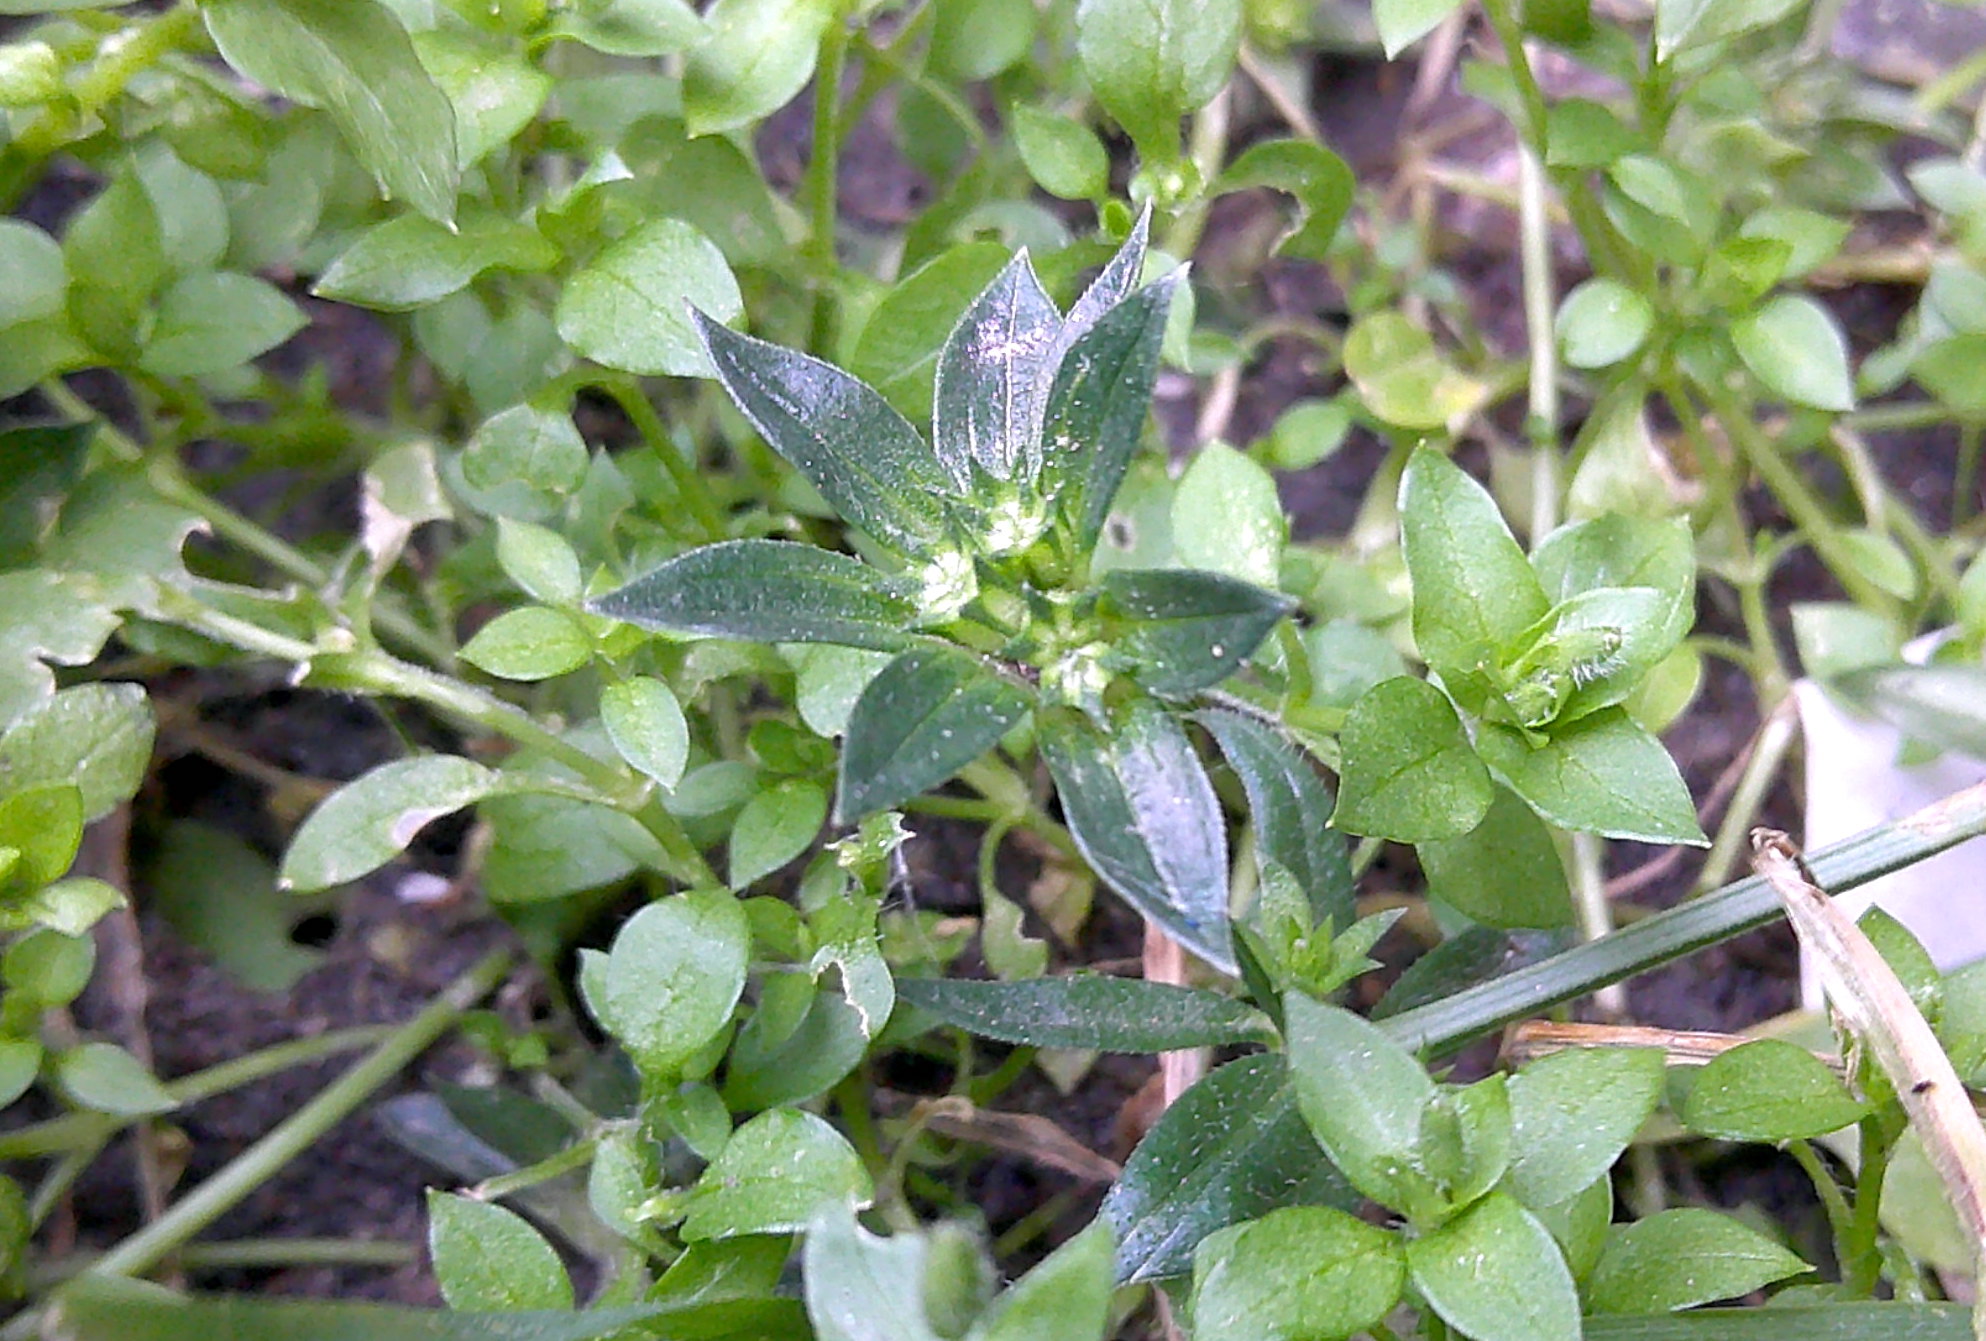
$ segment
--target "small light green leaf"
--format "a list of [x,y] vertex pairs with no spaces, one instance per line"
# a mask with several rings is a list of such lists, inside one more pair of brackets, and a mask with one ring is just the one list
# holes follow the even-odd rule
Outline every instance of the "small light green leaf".
[[1665,62],[1683,51],[1708,44],[1776,23],[1798,7],[1798,0],[1659,0],[1656,6],[1655,40],[1657,56]]
[[1207,1237],[1195,1253],[1191,1315],[1196,1334],[1266,1341],[1324,1341],[1350,1337],[1383,1321],[1399,1300],[1406,1281],[1406,1262],[1399,1237],[1338,1210],[1322,1207],[1288,1207]]
[[515,137],[539,114],[553,86],[553,79],[503,42],[458,29],[436,29],[414,34],[412,39],[421,65],[447,97],[454,110],[458,169],[466,170]]
[[1024,166],[1034,181],[1050,194],[1068,200],[1100,199],[1108,192],[1108,155],[1092,129],[1063,115],[1047,112],[1028,105],[1016,105],[1009,114],[1009,125]]
[[1803,295],[1780,294],[1731,323],[1730,336],[1747,368],[1771,391],[1795,403],[1823,410],[1846,411],[1854,409],[1855,400],[1845,341],[1833,318],[1814,300]]
[[123,1048],[107,1043],[86,1043],[55,1055],[55,1077],[72,1100],[83,1108],[116,1116],[137,1117],[170,1111],[178,1107],[178,1103],[137,1059]]
[[779,1108],[762,1113],[738,1129],[692,1190],[681,1236],[690,1242],[747,1234],[792,1232],[833,1210],[868,1205],[874,1189],[861,1160],[845,1139],[823,1119],[801,1109]]
[[504,679],[531,681],[547,679],[576,670],[590,660],[593,650],[592,639],[570,614],[541,606],[530,606],[502,613],[480,629],[461,650],[462,658],[487,673]]
[[1126,978],[1079,974],[1011,982],[992,982],[940,979],[902,979],[897,986],[901,998],[970,1033],[1003,1042],[1112,1052],[1151,1053],[1246,1042],[1261,1038],[1267,1022],[1258,1011],[1238,1000],[1212,992]]
[[707,375],[711,368],[689,312],[692,307],[720,322],[735,319],[744,310],[737,283],[720,249],[692,225],[677,218],[654,219],[610,244],[568,279],[554,314],[559,334],[580,354],[606,366],[640,374]]
[[1331,822],[1342,831],[1416,843],[1458,837],[1477,827],[1495,799],[1493,786],[1452,705],[1437,688],[1413,677],[1405,676],[1385,681],[1364,694],[1351,708],[1340,738],[1342,757],[1338,802]]
[[0,108],[30,107],[64,94],[62,61],[47,42],[36,40],[9,42],[0,46]]
[[1478,923],[1496,928],[1545,928],[1572,925],[1574,916],[1562,861],[1548,828],[1526,804],[1504,788],[1498,788],[1484,819],[1470,832],[1454,838],[1422,842],[1416,846],[1432,894]]
[[1300,1111],[1323,1150],[1356,1188],[1380,1203],[1397,1209],[1416,1204],[1433,1188],[1415,1166],[1423,1113],[1436,1101],[1437,1089],[1417,1060],[1372,1023],[1339,1007],[1321,1004],[1298,992],[1284,996],[1286,1042]]
[[39,886],[60,878],[70,867],[78,851],[85,819],[83,800],[79,786],[69,782],[50,782],[0,787],[0,845],[12,853],[7,882],[23,887]]
[[81,793],[84,820],[91,823],[135,795],[149,768],[155,731],[154,716],[143,686],[131,683],[96,682],[66,688],[26,710],[0,737],[0,792],[47,784],[75,786]]
[[1399,497],[1403,550],[1413,587],[1413,632],[1421,655],[1459,694],[1458,682],[1479,674],[1547,614],[1551,604],[1488,491],[1436,450],[1421,448],[1413,453],[1403,475]]
[[1971,416],[1986,414],[1986,386],[1976,374],[1986,359],[1986,333],[1963,332],[1931,343],[1916,353],[1910,364],[1911,373],[1921,385],[1941,402],[1960,414]]
[[1486,399],[1488,387],[1456,369],[1436,346],[1432,336],[1398,312],[1384,311],[1360,319],[1347,335],[1344,348],[1345,372],[1372,413],[1387,423],[1407,429],[1441,430],[1472,413]]
[[522,1217],[498,1205],[461,1195],[430,1190],[427,1195],[430,1253],[438,1283],[450,1310],[497,1313],[529,1309],[571,1309],[574,1293],[565,1268],[554,1248]]
[[1175,553],[1183,566],[1221,573],[1272,591],[1278,586],[1287,523],[1272,476],[1253,460],[1223,443],[1211,442],[1200,449],[1181,478],[1173,500],[1171,517]]
[[955,481],[923,439],[878,393],[840,369],[800,353],[740,335],[698,313],[696,323],[719,381],[771,447],[801,472],[844,519],[904,553],[929,557],[945,545],[950,530],[944,499],[955,494]]
[[432,303],[467,286],[478,275],[492,267],[532,273],[547,270],[559,261],[559,250],[534,228],[494,214],[482,213],[464,219],[459,229],[450,229],[416,214],[403,215],[368,229],[330,265],[313,288],[314,295],[383,310],[406,310]]
[[742,539],[691,550],[589,603],[590,610],[649,629],[762,642],[824,642],[886,650],[901,648],[917,611],[898,586],[877,570],[849,556],[804,544]]
[[1458,1218],[1407,1245],[1406,1252],[1413,1283],[1443,1320],[1475,1341],[1579,1341],[1579,1296],[1563,1257],[1549,1232],[1512,1197],[1494,1191]]
[[1352,1210],[1358,1201],[1341,1174],[1319,1151],[1298,1109],[1283,1056],[1271,1053],[1243,1057],[1218,1068],[1171,1105],[1133,1153],[1099,1212],[1118,1232],[1118,1280],[1126,1283],[1188,1274],[1196,1245],[1215,1231],[1282,1206],[1322,1204]]
[[819,736],[831,738],[844,735],[855,704],[868,683],[893,659],[889,653],[829,644],[798,644],[782,651],[796,671],[795,706],[803,722]]
[[1205,105],[1223,88],[1232,71],[1244,23],[1241,0],[1083,0],[1076,11],[1077,49],[1097,101],[1126,129],[1147,161],[1169,163],[1178,157],[1178,120]]
[[887,1238],[869,1234],[856,1220],[849,1206],[831,1205],[824,1209],[805,1234],[803,1273],[808,1314],[819,1341],[942,1341],[928,1319],[925,1289],[929,1239],[920,1233],[901,1233]]
[[532,403],[511,406],[484,421],[464,449],[462,471],[469,484],[480,489],[493,489],[514,481],[545,492],[564,493],[577,488],[584,479],[588,458],[585,442],[562,406]]
[[1107,884],[1202,959],[1228,972],[1234,968],[1227,914],[1228,886],[1225,823],[1218,801],[1193,746],[1175,719],[1152,700],[1140,698],[1128,704],[1107,736],[1073,711],[1064,711],[1036,718],[1039,740],[1077,846]]
[[939,785],[992,748],[1032,708],[1033,696],[1026,687],[1012,682],[979,657],[959,649],[932,646],[915,648],[900,655],[871,680],[851,712],[841,758],[836,811],[840,822],[851,823],[878,811],[895,808]]
[[491,770],[458,756],[430,755],[383,764],[337,790],[308,816],[294,837],[282,863],[278,882],[285,888],[309,892],[358,879],[398,856],[428,822],[495,794],[504,780]]
[[[43,1057],[43,1047],[37,1039],[23,1037],[0,1038],[0,1108],[9,1107],[32,1086],[39,1073]],[[0,1199],[6,1195],[0,1192]]]
[[325,110],[387,193],[441,224],[452,221],[458,183],[453,108],[421,66],[405,28],[389,9],[375,0],[213,0],[201,8],[209,32],[226,61],[260,85],[304,105]]
[[549,605],[570,605],[578,602],[582,589],[582,573],[571,543],[558,533],[545,527],[501,516],[497,520],[496,558],[506,575],[528,595]]
[[1567,829],[1641,841],[1708,845],[1698,824],[1689,792],[1666,749],[1619,708],[1606,708],[1553,733],[1544,744],[1535,746],[1510,728],[1485,724],[1474,743],[1483,763],[1544,818]]
[[1730,1216],[1698,1207],[1662,1211],[1634,1223],[1610,1227],[1603,1252],[1586,1283],[1590,1309],[1597,1314],[1643,1314],[1667,1312],[1745,1295],[1770,1283],[1814,1270],[1798,1256]]
[[849,1006],[857,1014],[864,1037],[874,1038],[890,1020],[897,998],[895,981],[882,952],[878,927],[881,897],[856,890],[832,900],[815,914],[810,924],[819,944],[807,966],[817,976],[830,967],[838,970]]
[[1276,253],[1323,262],[1354,199],[1356,186],[1351,170],[1338,155],[1311,140],[1285,139],[1259,142],[1249,147],[1224,170],[1213,190],[1223,192],[1266,186],[1291,194],[1299,205],[1296,223],[1277,244]]
[[1031,0],[977,0],[970,4],[944,4],[938,8],[932,30],[928,59],[931,69],[965,82],[989,79],[1019,63],[1029,54],[1041,17]]
[[1343,839],[1330,829],[1333,795],[1312,764],[1278,729],[1248,714],[1215,708],[1195,715],[1194,720],[1209,731],[1243,786],[1260,858],[1289,872],[1308,899],[1314,921],[1329,919],[1333,927],[1348,928],[1356,919],[1353,879]]
[[95,942],[87,936],[74,936],[43,929],[28,933],[8,946],[0,965],[0,973],[10,991],[17,992],[28,1001],[45,1008],[67,1006],[86,988],[96,963]]
[[1660,642],[1672,645],[1687,633],[1694,620],[1697,571],[1692,534],[1688,522],[1680,517],[1657,520],[1614,513],[1559,527],[1540,543],[1530,560],[1549,599],[1556,603],[1597,588],[1651,588],[1667,599]]
[[1332,457],[1346,439],[1352,425],[1351,408],[1342,399],[1322,400],[1310,399],[1297,402],[1278,417],[1266,442],[1265,455],[1269,466],[1280,471],[1304,471]]
[[676,698],[665,683],[651,677],[637,676],[607,687],[601,694],[601,717],[609,738],[622,758],[665,788],[673,788],[681,779],[688,760],[689,738],[687,722]]
[[1641,294],[1616,280],[1597,278],[1578,285],[1563,299],[1556,320],[1556,336],[1568,365],[1580,368],[1602,368],[1618,362],[1636,352],[1648,337],[1654,322],[1653,308]]
[[0,329],[62,315],[68,279],[62,247],[47,233],[25,221],[9,218],[0,220]]
[[88,877],[73,877],[48,884],[30,896],[20,910],[36,924],[66,935],[83,936],[104,916],[113,910],[127,906],[128,900],[123,893],[104,881]]
[[1114,1242],[1109,1224],[1099,1220],[1065,1243],[1006,1290],[966,1335],[968,1341],[1104,1341],[1110,1320],[1114,1278]]
[[1851,226],[1846,220],[1792,206],[1768,206],[1749,215],[1739,229],[1739,237],[1769,239],[1786,244],[1789,250],[1782,277],[1789,280],[1800,278],[1834,256],[1850,234]]
[[1459,0],[1375,0],[1372,15],[1388,59],[1397,58],[1407,47],[1430,32],[1458,7]]
[[235,834],[193,820],[171,822],[157,842],[141,879],[148,913],[162,914],[177,934],[243,986],[255,991],[286,992],[324,957],[321,952],[298,945],[292,938],[293,926],[303,909],[279,893],[274,863]]
[[1533,1061],[1509,1081],[1513,1160],[1504,1180],[1508,1190],[1529,1208],[1540,1209],[1561,1203],[1606,1174],[1659,1102],[1666,1074],[1663,1054],[1659,1049],[1607,1048],[1569,1050]]
[[682,0],[580,0],[561,11],[551,31],[557,36],[573,38],[603,53],[627,57],[650,57],[671,55],[690,50],[707,37],[707,31],[694,10]]
[[828,817],[828,796],[823,788],[809,779],[789,778],[753,797],[739,814],[733,826],[728,849],[731,886],[741,890],[793,860],[808,848]]
[[478,813],[493,826],[496,836],[483,870],[484,891],[493,902],[513,904],[548,900],[618,882],[640,869],[658,870],[685,881],[695,876],[671,861],[651,834],[635,817],[617,809],[558,796],[511,794],[491,796]]
[[643,907],[620,928],[596,977],[585,984],[587,1001],[596,1018],[628,1051],[645,1073],[659,1081],[669,1080],[727,1024],[743,990],[751,941],[749,924],[740,902],[727,891],[704,889],[668,897]]
[[718,0],[703,16],[711,36],[693,50],[683,81],[684,116],[692,136],[737,129],[764,118],[798,94],[812,76],[820,42],[828,23],[838,21],[836,8],[826,0]]
[[1837,1075],[1809,1051],[1782,1039],[1757,1039],[1717,1056],[1699,1072],[1681,1116],[1690,1129],[1727,1139],[1771,1142],[1818,1137],[1852,1124],[1867,1114],[1868,1105],[1855,1097]]

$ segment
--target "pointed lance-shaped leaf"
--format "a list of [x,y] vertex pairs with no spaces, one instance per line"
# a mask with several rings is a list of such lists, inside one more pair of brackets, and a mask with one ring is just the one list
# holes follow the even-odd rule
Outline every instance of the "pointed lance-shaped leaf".
[[1328,826],[1335,802],[1331,790],[1308,759],[1279,728],[1254,717],[1228,709],[1213,709],[1196,714],[1194,719],[1213,736],[1227,762],[1243,784],[1260,854],[1291,872],[1307,897],[1314,916],[1320,921],[1328,917],[1336,929],[1348,928],[1355,919],[1354,885],[1343,837]]
[[1056,498],[1063,515],[1077,526],[1077,547],[1086,551],[1095,541],[1137,449],[1149,408],[1171,298],[1186,272],[1182,267],[1122,301],[1072,344],[1058,368],[1048,397],[1043,434],[1043,493]]
[[1107,736],[1073,710],[1042,717],[1038,726],[1040,746],[1056,784],[1064,814],[1079,850],[1104,881],[1193,953],[1227,973],[1236,969],[1227,917],[1228,883],[1224,817],[1203,766],[1179,723],[1152,699],[1138,698],[1124,710]]
[[1131,663],[1128,674],[1151,692],[1168,697],[1181,697],[1213,685],[1234,673],[1296,602],[1248,582],[1216,573],[1185,569],[1177,570],[1114,570],[1101,580],[1109,640]]
[[956,482],[911,425],[877,392],[843,370],[809,356],[734,332],[699,311],[692,316],[719,380],[766,442],[805,476],[844,519],[904,553],[923,556],[939,547],[949,529],[943,498],[957,495]]
[[1148,248],[1151,209],[1148,204],[1138,218],[1126,240],[1073,305],[1066,317],[1059,345],[1064,353],[1105,315],[1127,299],[1140,286]]
[[851,712],[841,762],[837,811],[840,822],[853,822],[875,812],[896,807],[942,783],[993,747],[1032,708],[1033,694],[1000,674],[980,657],[945,646],[921,646],[905,652],[882,669],[866,686]]
[[1042,286],[1024,249],[971,304],[950,334],[939,356],[935,383],[933,436],[939,460],[963,489],[971,478],[973,465],[996,479],[1030,478],[1038,472],[1043,411],[1062,324],[1061,314]]
[[761,642],[820,642],[893,651],[903,646],[917,612],[915,604],[890,577],[850,556],[804,544],[752,539],[719,543],[687,552],[589,603],[589,610],[650,629]]

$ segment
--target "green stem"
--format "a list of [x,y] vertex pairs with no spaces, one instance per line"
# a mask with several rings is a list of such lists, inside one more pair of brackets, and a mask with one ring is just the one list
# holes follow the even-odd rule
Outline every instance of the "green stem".
[[1733,443],[1738,446],[1755,472],[1775,495],[1805,539],[1854,601],[1894,620],[1900,617],[1896,599],[1865,576],[1855,554],[1840,542],[1838,527],[1800,472],[1781,454],[1778,444],[1755,423],[1729,391],[1714,385],[1700,388]]
[[1886,1131],[1881,1117],[1865,1118],[1860,1125],[1861,1160],[1857,1174],[1852,1218],[1842,1262],[1843,1290],[1850,1298],[1872,1299],[1883,1267],[1879,1241],[1881,1191],[1893,1148],[1894,1131]]
[[678,446],[636,379],[615,377],[594,383],[614,399],[663,465],[684,504],[690,511],[706,540],[722,540],[728,533],[722,510],[697,464]]
[[468,1195],[481,1200],[492,1201],[552,1180],[592,1162],[597,1146],[597,1140],[588,1137],[536,1163],[482,1181],[469,1190]]
[[397,1029],[340,1077],[248,1149],[177,1202],[159,1219],[121,1243],[90,1268],[90,1275],[129,1276],[147,1272],[247,1196],[362,1105],[456,1024],[459,1017],[502,981],[512,962],[508,951],[499,950],[478,961],[413,1018]]
[[[420,1250],[413,1244],[396,1240],[370,1240],[327,1238],[262,1238],[186,1244],[178,1254],[178,1265],[189,1271],[207,1271],[324,1266],[398,1268],[419,1261]],[[34,1272],[30,1286],[31,1292],[39,1292],[92,1269],[99,1259],[93,1254],[77,1254]]]
[[1787,1143],[1786,1149],[1807,1175],[1822,1203],[1830,1225],[1837,1260],[1845,1265],[1854,1258],[1854,1215],[1838,1182],[1809,1140],[1797,1139]]
[[[392,1032],[389,1026],[360,1026],[275,1045],[165,1083],[165,1091],[183,1107],[287,1070],[380,1042]],[[0,1161],[35,1158],[82,1150],[92,1150],[141,1118],[90,1112],[76,1112],[0,1134]]]
[[836,4],[822,36],[815,75],[811,156],[801,185],[811,223],[805,251],[815,280],[811,340],[816,349],[827,349],[831,308],[830,282],[838,271],[837,238],[838,201],[837,196],[841,129],[839,103],[849,38],[845,4]]
[[[1445,1055],[1471,1039],[1626,978],[1775,921],[1783,915],[1777,895],[1755,875],[1626,926],[1599,941],[1590,942],[1385,1020],[1381,1028],[1410,1049],[1436,1056]],[[1903,819],[1862,833],[1810,854],[1809,864],[1821,886],[1835,893],[1845,892],[1986,832],[1986,783],[1957,792]]]

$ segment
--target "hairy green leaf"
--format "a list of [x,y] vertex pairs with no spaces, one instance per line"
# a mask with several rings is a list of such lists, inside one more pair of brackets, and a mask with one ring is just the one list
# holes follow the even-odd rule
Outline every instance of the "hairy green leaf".
[[1153,1053],[1260,1040],[1267,1026],[1263,1015],[1243,1002],[1212,992],[1126,978],[1081,974],[1001,983],[939,979],[901,979],[897,985],[901,998],[972,1034],[1005,1042],[1114,1052]]
[[960,649],[929,645],[908,650],[886,666],[864,688],[849,718],[840,767],[837,815],[844,824],[899,805],[941,784],[990,749],[1032,709],[1032,693],[1000,674],[984,660]]
[[685,553],[589,603],[590,610],[654,630],[765,642],[823,642],[888,650],[902,646],[916,610],[894,582],[875,569],[849,556],[803,544],[764,540],[738,540],[708,546]]

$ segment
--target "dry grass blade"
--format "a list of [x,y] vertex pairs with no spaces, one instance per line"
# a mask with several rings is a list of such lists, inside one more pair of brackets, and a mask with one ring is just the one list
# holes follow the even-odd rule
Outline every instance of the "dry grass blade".
[[[1753,867],[1778,895],[1803,947],[1816,958],[1830,1004],[1843,1024],[1869,1051],[1892,1084],[1974,1248],[1975,1272],[1986,1265],[1986,1134],[1960,1080],[1929,1025],[1873,944],[1813,881],[1791,840],[1783,832],[1761,828],[1752,830]],[[1986,1339],[1986,1295],[1974,1313],[1974,1335]]]

